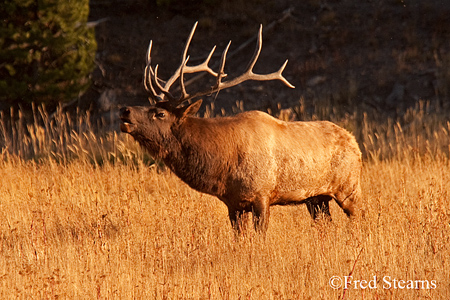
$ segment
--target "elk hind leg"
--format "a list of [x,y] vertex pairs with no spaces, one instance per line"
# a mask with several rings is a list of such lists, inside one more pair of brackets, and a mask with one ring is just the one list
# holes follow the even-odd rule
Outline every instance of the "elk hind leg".
[[331,196],[325,195],[320,195],[318,196],[312,197],[306,200],[306,203],[308,211],[313,219],[316,220],[321,216],[322,216],[326,219],[331,221],[331,216],[329,208],[329,202],[332,198]]
[[360,195],[360,186],[357,187],[357,188],[352,191],[348,193],[340,193],[335,196],[335,199],[338,205],[341,207],[348,217],[352,217],[356,215],[358,212],[358,210],[355,204],[357,201]]

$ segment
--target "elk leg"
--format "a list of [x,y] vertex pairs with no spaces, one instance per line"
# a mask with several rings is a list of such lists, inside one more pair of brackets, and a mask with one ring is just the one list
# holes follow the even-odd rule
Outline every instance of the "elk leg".
[[346,194],[342,193],[336,195],[335,199],[337,203],[344,211],[347,215],[349,217],[355,216],[356,212],[356,208],[355,203],[357,200],[359,196],[360,192],[360,188],[359,185],[356,189],[351,192]]
[[260,233],[265,234],[268,228],[269,218],[270,213],[269,206],[269,201],[265,201],[265,199],[264,198],[256,201],[253,205],[253,221],[256,233]]
[[233,209],[234,208],[228,208],[229,210],[229,218],[232,226],[235,231],[239,234],[243,233],[243,232],[247,226],[248,217],[248,213],[245,212],[245,211]]
[[331,200],[331,196],[321,195],[319,196],[313,197],[309,199],[306,202],[308,211],[313,219],[316,220],[320,215],[321,213],[327,219],[331,221],[331,215],[329,209],[329,201]]

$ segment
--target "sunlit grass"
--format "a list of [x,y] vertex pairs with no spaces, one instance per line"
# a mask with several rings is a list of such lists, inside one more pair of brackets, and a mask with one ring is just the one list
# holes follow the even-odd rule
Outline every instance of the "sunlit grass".
[[[448,158],[449,132],[448,122],[436,114],[426,114],[426,105],[409,111],[410,117],[378,124],[367,117],[355,115],[333,120],[355,132],[366,154],[362,178],[363,197],[359,204],[365,211],[365,218],[350,221],[335,204],[331,206],[333,222],[312,222],[305,206],[272,208],[269,230],[265,239],[251,231],[245,236],[236,238],[230,226],[225,205],[215,198],[195,192],[169,172],[147,163],[145,155],[134,142],[117,133],[94,133],[86,118],[71,124],[61,116],[60,123],[33,124],[35,135],[22,135],[16,126],[15,140],[4,125],[2,142],[9,141],[0,161],[0,248],[0,298],[39,299],[59,298],[76,299],[365,299],[447,299],[450,295],[450,201],[450,163]],[[386,275],[392,280],[435,282],[435,288],[385,288],[383,279]],[[329,281],[333,276],[349,276],[353,279],[347,290],[331,288]],[[375,275],[377,280],[376,288],[362,288],[357,280],[371,281]]]

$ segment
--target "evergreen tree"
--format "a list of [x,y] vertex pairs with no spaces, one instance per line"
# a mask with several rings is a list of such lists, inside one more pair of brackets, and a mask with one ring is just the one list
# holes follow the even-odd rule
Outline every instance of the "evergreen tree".
[[89,10],[89,0],[3,0],[0,9],[1,22],[0,29],[0,101],[5,101],[12,105],[18,103],[25,104],[33,102],[42,103],[53,106],[59,102],[66,102],[75,98],[89,86],[89,75],[93,68],[96,45],[93,28],[86,27]]

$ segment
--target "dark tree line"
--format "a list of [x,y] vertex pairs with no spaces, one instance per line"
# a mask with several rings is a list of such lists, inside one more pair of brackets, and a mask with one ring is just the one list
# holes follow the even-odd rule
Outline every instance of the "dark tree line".
[[4,0],[0,6],[1,23],[0,28],[0,99],[2,106],[19,104],[26,105],[32,102],[37,104],[44,103],[52,107],[59,102],[66,102],[75,98],[89,87],[89,75],[93,69],[96,46],[94,30],[87,25],[89,10],[89,0],[70,1],[64,0]]

